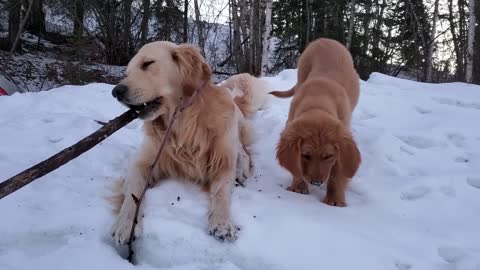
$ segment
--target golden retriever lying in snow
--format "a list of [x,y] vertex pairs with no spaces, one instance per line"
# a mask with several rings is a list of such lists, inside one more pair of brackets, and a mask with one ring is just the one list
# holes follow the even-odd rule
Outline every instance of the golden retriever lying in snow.
[[233,224],[230,215],[230,204],[231,190],[236,178],[244,182],[251,172],[251,160],[248,149],[250,142],[250,130],[245,115],[250,115],[262,105],[257,100],[265,100],[266,92],[262,89],[246,88],[245,93],[234,98],[225,88],[213,84],[211,80],[211,71],[209,66],[196,48],[190,45],[178,45],[168,42],[153,42],[142,47],[138,53],[129,63],[127,69],[127,77],[113,89],[112,95],[125,105],[140,111],[140,118],[144,120],[145,139],[139,155],[115,196],[118,215],[112,229],[112,234],[116,243],[123,244],[128,242],[136,207],[131,195],[133,194],[138,198],[147,184],[147,178],[165,133],[166,127],[176,107],[197,89],[202,88],[191,106],[178,116],[172,128],[170,140],[154,168],[153,179],[157,182],[169,177],[189,180],[199,184],[209,192],[208,228],[211,235],[220,240],[232,241],[236,239],[238,227]]
[[311,43],[299,58],[298,67],[298,82],[292,89],[282,92],[276,91],[270,93],[279,97],[288,97],[293,95],[286,127],[282,133],[277,149],[277,158],[281,166],[287,169],[293,176],[292,184],[288,189],[292,191],[307,194],[309,190],[308,184],[319,185],[327,181],[327,193],[323,202],[333,206],[346,206],[345,190],[349,180],[355,175],[361,160],[360,153],[354,141],[350,131],[350,125],[351,115],[359,99],[359,78],[354,68],[351,56],[347,49],[337,41],[322,38]]

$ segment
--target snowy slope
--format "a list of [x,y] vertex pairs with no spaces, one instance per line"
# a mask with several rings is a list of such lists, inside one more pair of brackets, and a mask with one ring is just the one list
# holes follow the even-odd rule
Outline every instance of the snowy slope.
[[[290,183],[290,175],[276,164],[274,148],[287,116],[289,101],[272,98],[256,118],[255,176],[248,180],[245,188],[238,187],[233,191],[233,219],[243,228],[236,243],[219,243],[207,234],[207,197],[198,187],[167,181],[147,193],[144,233],[136,242],[139,265],[133,266],[119,256],[110,239],[109,232],[113,217],[104,198],[108,193],[108,185],[116,178],[125,174],[127,165],[141,141],[141,121],[135,121],[86,154],[8,197],[0,200],[0,270],[23,269],[170,269],[181,270],[204,269],[262,269],[354,269],[403,270],[411,269],[434,270],[480,270],[480,126],[480,87],[457,83],[437,85],[416,83],[374,73],[368,82],[362,82],[360,103],[354,115],[353,130],[363,156],[362,166],[347,192],[348,208],[335,208],[320,203],[326,190],[314,187],[310,195],[295,194],[284,190]],[[94,120],[107,121],[125,110],[110,95],[111,85],[93,84],[82,87],[67,86],[52,91],[0,97],[0,179],[5,179],[66,147],[100,127]],[[295,70],[286,70],[274,78],[265,78],[275,89],[286,89],[295,83]]]

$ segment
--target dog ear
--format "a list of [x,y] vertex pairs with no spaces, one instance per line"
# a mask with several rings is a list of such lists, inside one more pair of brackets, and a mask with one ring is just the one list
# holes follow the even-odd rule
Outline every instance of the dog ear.
[[183,44],[178,46],[174,50],[172,54],[172,58],[177,64],[179,68],[181,79],[183,83],[183,87],[184,95],[188,96],[192,95],[194,91],[202,86],[206,81],[210,80],[211,75],[211,71],[210,67],[206,62],[204,58],[200,53],[199,49],[191,45]]
[[283,132],[281,133],[280,140],[277,146],[277,151],[276,155],[280,165],[289,171],[294,177],[298,178],[302,178],[303,175],[301,167],[300,155],[301,139],[296,133],[291,126],[287,126]]
[[339,144],[339,158],[337,162],[339,162],[339,168],[342,173],[347,177],[352,178],[355,174],[360,166],[361,160],[361,155],[359,150],[351,134],[347,133],[342,138]]

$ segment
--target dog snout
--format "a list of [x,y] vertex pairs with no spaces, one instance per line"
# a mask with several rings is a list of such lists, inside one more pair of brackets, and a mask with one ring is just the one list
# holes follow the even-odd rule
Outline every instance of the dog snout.
[[122,84],[119,84],[113,88],[112,92],[112,96],[117,99],[119,100],[123,100],[128,90],[128,88],[127,86]]

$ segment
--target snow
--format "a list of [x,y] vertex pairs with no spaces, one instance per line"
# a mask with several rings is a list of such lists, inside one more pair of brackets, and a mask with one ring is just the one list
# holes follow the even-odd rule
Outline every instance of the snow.
[[[136,242],[137,266],[132,266],[120,256],[109,235],[114,218],[105,199],[110,183],[124,174],[141,141],[141,122],[136,120],[84,155],[0,201],[1,223],[0,270],[33,269],[169,269],[181,270],[204,269],[369,269],[480,270],[480,172],[480,135],[478,123],[480,116],[480,87],[461,83],[435,84],[418,83],[374,73],[368,81],[362,82],[360,102],[354,114],[352,128],[363,157],[363,162],[347,191],[347,208],[336,208],[321,203],[326,189],[313,187],[309,196],[285,191],[292,177],[275,161],[275,146],[286,119],[290,100],[270,98],[264,109],[254,119],[256,135],[253,151],[255,162],[255,176],[247,180],[245,188],[238,187],[233,190],[232,208],[233,218],[241,227],[239,239],[233,243],[220,243],[207,234],[207,197],[198,187],[169,180],[150,190],[147,194],[143,235]],[[94,120],[108,121],[126,110],[110,96],[111,85],[91,84],[84,86],[66,86],[46,92],[18,94],[0,98],[0,179],[6,179],[74,143],[100,127]],[[274,89],[287,89],[295,83],[296,70],[285,70],[275,77],[265,78]]]

